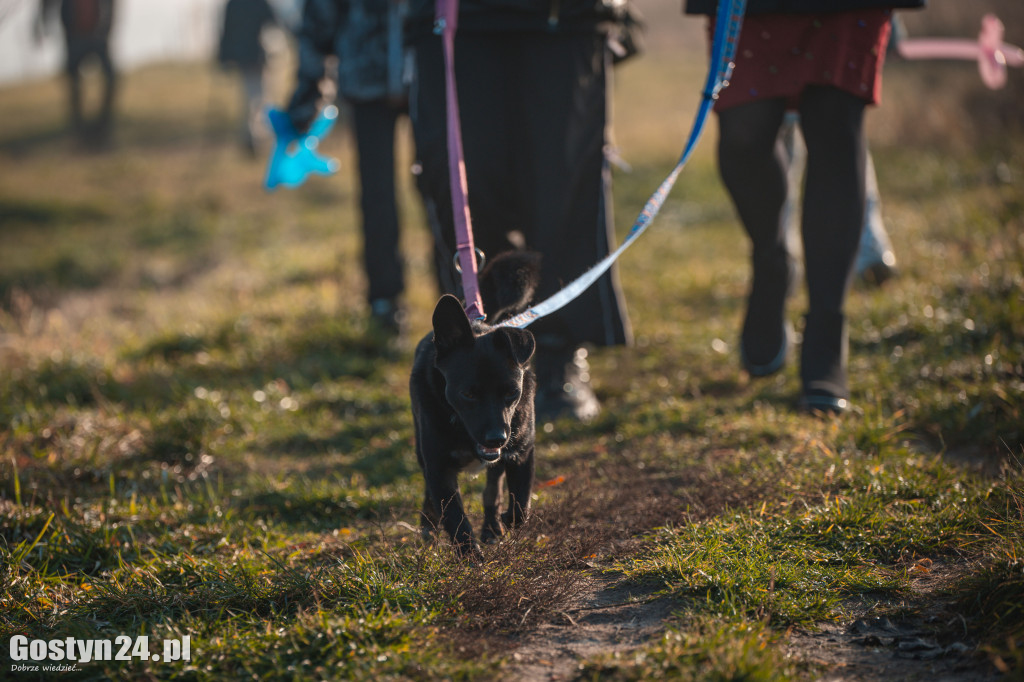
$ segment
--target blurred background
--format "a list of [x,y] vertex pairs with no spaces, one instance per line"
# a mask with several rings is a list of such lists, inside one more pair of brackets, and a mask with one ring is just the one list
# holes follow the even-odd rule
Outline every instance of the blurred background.
[[[885,121],[877,121],[872,132],[877,142],[970,142],[997,134],[1008,126],[1019,131],[1023,119],[1021,106],[1024,102],[1023,73],[1011,70],[1009,87],[998,93],[988,92],[976,76],[976,67],[968,62],[903,63],[891,58],[886,74]],[[214,55],[225,0],[178,0],[166,4],[143,0],[120,0],[111,40],[112,58],[123,72],[162,62],[211,61]],[[0,88],[57,76],[62,68],[62,45],[56,25],[42,42],[33,39],[33,24],[39,9],[36,0],[0,0]],[[972,39],[977,35],[982,15],[992,12],[1001,17],[1006,27],[1006,42],[1024,44],[1024,3],[1019,0],[930,0],[928,10],[902,13],[910,37],[954,37]],[[702,19],[682,16],[679,0],[637,0],[636,4],[647,20],[648,60],[689,60],[701,58],[705,51]],[[285,29],[295,26],[301,15],[302,0],[270,0]],[[289,48],[283,32],[268,32],[264,39],[272,55],[284,58]],[[276,74],[287,80],[287,73],[280,69]]]
[[[225,0],[176,0],[172,2],[153,2],[149,0],[118,0],[117,17],[111,41],[114,60],[124,69],[133,69],[149,63],[162,61],[203,60],[213,53]],[[11,84],[55,75],[62,67],[62,49],[56,26],[51,33],[51,39],[40,43],[33,40],[33,26],[39,11],[38,0],[0,0],[0,85]],[[292,25],[300,19],[302,0],[269,0],[284,24]]]

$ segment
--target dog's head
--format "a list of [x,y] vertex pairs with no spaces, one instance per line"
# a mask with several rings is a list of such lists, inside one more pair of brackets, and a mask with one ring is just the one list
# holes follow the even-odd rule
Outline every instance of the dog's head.
[[535,340],[531,333],[522,329],[500,327],[477,336],[458,299],[447,294],[439,300],[433,314],[433,341],[436,351],[435,365],[445,380],[445,397],[475,444],[477,456],[485,463],[497,463],[511,436],[513,417],[523,395],[523,385],[528,363],[535,350]]

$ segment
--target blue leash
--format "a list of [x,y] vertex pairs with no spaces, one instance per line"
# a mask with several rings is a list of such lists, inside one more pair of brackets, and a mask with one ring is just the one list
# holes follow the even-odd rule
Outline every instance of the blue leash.
[[708,75],[702,94],[702,100],[688,139],[679,160],[674,168],[647,201],[621,245],[564,288],[549,298],[521,313],[500,323],[495,327],[508,327],[525,328],[531,323],[560,309],[575,299],[605,273],[617,259],[647,228],[661,209],[680,173],[692,154],[702,133],[714,102],[717,98],[719,91],[728,85],[728,79],[734,66],[733,62],[747,0],[719,0]]

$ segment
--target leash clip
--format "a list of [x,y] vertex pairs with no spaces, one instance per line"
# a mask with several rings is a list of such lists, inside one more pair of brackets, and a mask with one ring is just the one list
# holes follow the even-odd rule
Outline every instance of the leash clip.
[[[477,271],[481,270],[486,262],[486,257],[484,252],[480,248],[474,247],[477,263]],[[462,267],[459,260],[459,253],[457,250],[453,255],[453,265],[456,271],[461,274],[462,272]]]

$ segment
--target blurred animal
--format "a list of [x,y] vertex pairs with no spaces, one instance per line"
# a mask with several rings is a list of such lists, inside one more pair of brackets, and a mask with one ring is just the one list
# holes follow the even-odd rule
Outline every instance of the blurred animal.
[[[469,320],[459,299],[447,294],[437,302],[432,318],[433,330],[418,344],[410,381],[410,390],[415,429],[417,458],[426,482],[420,529],[427,539],[437,527],[444,527],[462,556],[480,557],[481,552],[462,503],[457,480],[458,473],[476,463],[486,466],[487,481],[483,496],[484,522],[480,540],[494,543],[506,529],[520,525],[527,519],[534,476],[535,408],[536,379],[530,364],[536,345],[533,335],[524,329],[491,326]],[[496,323],[525,309],[539,282],[540,255],[527,252],[508,252],[495,258],[480,274],[480,288],[484,306]],[[509,491],[508,508],[499,517],[498,508],[503,479],[507,479]]]

